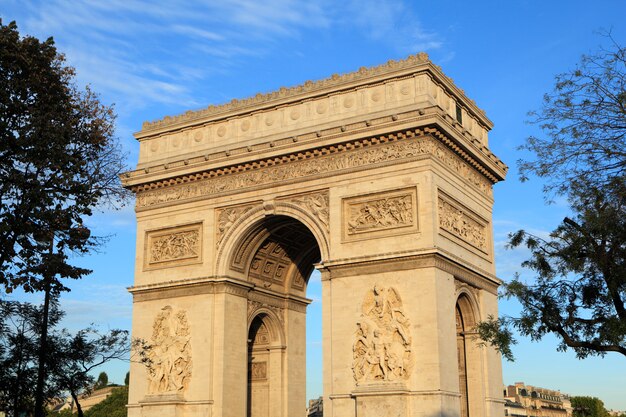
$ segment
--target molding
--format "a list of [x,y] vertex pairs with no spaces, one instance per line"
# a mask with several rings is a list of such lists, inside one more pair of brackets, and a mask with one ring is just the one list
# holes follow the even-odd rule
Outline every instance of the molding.
[[494,276],[486,272],[457,261],[439,249],[431,249],[422,253],[382,254],[376,258],[364,259],[351,259],[325,262],[317,268],[323,271],[328,271],[327,280],[335,279],[359,275],[378,274],[382,269],[386,272],[427,268],[438,268],[452,275],[460,281],[493,294],[497,294],[497,289],[501,281]]
[[254,287],[254,284],[234,278],[214,276],[179,280],[174,280],[157,283],[131,287],[126,289],[133,295],[133,302],[138,302],[204,294],[209,294],[226,293],[242,297],[246,297],[250,289]]

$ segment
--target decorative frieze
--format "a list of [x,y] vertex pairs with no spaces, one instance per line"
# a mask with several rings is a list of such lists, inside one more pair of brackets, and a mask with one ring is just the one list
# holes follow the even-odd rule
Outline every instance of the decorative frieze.
[[406,188],[408,189],[397,190],[354,197],[343,200],[344,230],[344,239],[351,239],[357,238],[364,234],[369,238],[381,234],[396,234],[417,231],[417,205],[415,188]]
[[413,360],[411,346],[410,323],[405,313],[399,293],[393,287],[385,288],[377,283],[372,290],[368,291],[362,304],[362,313],[357,325],[355,340],[353,347],[353,375],[357,384],[362,383],[381,381],[395,381],[406,380],[410,376]]
[[439,223],[439,228],[459,238],[486,253],[488,248],[487,231],[485,223],[467,209],[462,209],[446,198],[440,195],[438,199]]
[[174,265],[179,265],[193,263],[201,261],[202,232],[202,223],[163,229],[147,232],[146,237],[146,252],[144,256],[146,269],[151,269]]
[[146,365],[148,372],[149,394],[182,393],[187,389],[192,375],[191,336],[186,314],[184,310],[175,311],[171,306],[166,305],[156,317],[153,323],[153,330],[150,345],[148,349]]
[[428,155],[436,159],[461,176],[471,185],[490,198],[492,194],[491,182],[435,138],[427,135],[425,136],[389,141],[389,137],[371,139],[367,142],[378,143],[374,145],[344,146],[312,151],[310,158],[294,160],[289,156],[273,159],[269,162],[255,164],[251,170],[232,171],[224,169],[224,174],[210,178],[138,192],[136,203],[138,208],[148,207],[176,201],[182,201],[217,194],[241,190],[309,177],[319,177],[335,175],[341,171],[370,168],[374,165],[386,164]]

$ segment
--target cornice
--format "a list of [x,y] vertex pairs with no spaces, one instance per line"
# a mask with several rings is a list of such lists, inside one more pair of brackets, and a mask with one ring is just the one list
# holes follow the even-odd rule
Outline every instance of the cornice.
[[352,139],[357,135],[373,136],[377,134],[397,130],[409,124],[423,126],[435,123],[445,130],[450,138],[446,143],[475,156],[495,176],[500,180],[504,178],[508,168],[491,150],[448,114],[437,106],[433,106],[349,123],[312,131],[295,136],[287,135],[282,138],[276,138],[250,146],[234,146],[230,149],[214,151],[209,153],[181,156],[179,160],[155,161],[152,165],[124,173],[120,177],[125,187],[132,187],[141,183],[153,181],[157,178],[174,178],[211,169],[217,170],[240,163],[247,162],[308,150],[310,146],[318,147]]
[[443,73],[439,67],[431,63],[427,54],[422,52],[408,57],[402,60],[391,60],[384,64],[370,68],[362,67],[357,71],[341,75],[335,74],[327,78],[317,81],[307,81],[303,84],[288,88],[282,87],[278,90],[264,94],[260,93],[245,99],[234,99],[227,103],[219,105],[212,105],[197,111],[188,111],[182,114],[174,116],[167,116],[159,120],[143,123],[142,130],[134,135],[139,139],[168,131],[191,127],[218,120],[226,119],[260,111],[270,108],[280,108],[296,102],[334,93],[365,84],[382,81],[391,78],[396,78],[409,74],[426,71],[450,92],[461,99],[467,110],[480,120],[489,130],[492,124],[485,114],[462,90],[455,86],[453,81]]
[[209,277],[204,277],[165,281],[156,283],[129,287],[126,289],[135,297],[155,293],[162,294],[167,291],[180,290],[185,290],[185,296],[187,291],[194,291],[199,288],[203,288],[202,293],[219,293],[224,292],[242,296],[246,296],[249,290],[254,287],[254,284],[234,278],[221,276],[211,276]]
[[[485,164],[484,157],[477,159],[466,151],[466,147],[459,146],[456,138],[437,124],[416,128],[406,129],[387,134],[366,137],[333,144],[240,163],[167,178],[141,182],[136,178],[126,178],[126,186],[138,195],[137,208],[196,199],[210,195],[226,194],[230,191],[239,191],[244,188],[261,187],[290,179],[292,180],[316,174],[311,164],[318,159],[320,166],[323,157],[328,168],[322,171],[317,170],[318,174],[324,176],[332,171],[350,172],[370,166],[401,162],[407,158],[422,158],[430,154],[458,168],[459,175],[463,174],[470,183],[487,195],[491,196],[491,184],[503,179],[506,167],[500,169],[496,164]],[[434,147],[443,147],[460,159],[459,163],[447,158],[434,148],[428,150],[425,142],[420,145],[414,141],[420,138],[432,138],[439,144]],[[357,163],[358,154],[370,155],[366,149],[383,152],[384,158],[377,158],[375,164],[370,164],[367,159]],[[349,164],[343,164],[338,160],[334,162],[335,170],[327,163],[342,154],[350,154],[354,155]],[[394,147],[395,153],[385,152],[381,146],[385,145]],[[156,194],[156,190],[168,188],[167,194]],[[398,146],[408,147],[402,156]],[[460,161],[470,166],[464,169],[459,166]],[[291,167],[287,176],[286,166]],[[191,184],[203,184],[200,188]],[[491,165],[491,169],[486,169],[485,165]],[[413,140],[413,145],[407,142]]]

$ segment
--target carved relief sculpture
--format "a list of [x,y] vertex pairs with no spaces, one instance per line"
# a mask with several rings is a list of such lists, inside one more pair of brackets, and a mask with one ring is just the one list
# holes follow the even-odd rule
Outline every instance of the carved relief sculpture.
[[459,209],[440,197],[438,201],[439,213],[439,227],[444,230],[462,239],[481,250],[486,251],[487,247],[486,227],[470,216],[463,210]]
[[353,347],[353,375],[357,384],[361,383],[381,381],[395,381],[407,379],[411,372],[412,358],[410,328],[409,321],[404,312],[402,302],[397,291],[393,287],[385,288],[376,283],[373,289],[367,293],[363,301],[361,318],[357,325],[356,337]]
[[200,260],[201,236],[201,224],[194,225],[147,232],[147,252],[146,257],[148,266],[153,267],[164,266],[173,263],[178,263],[182,261],[186,263],[190,261],[193,262]]
[[367,201],[359,204],[353,204],[350,209],[350,216],[348,222],[348,233],[352,234],[374,230],[393,228],[396,227],[409,226],[413,224],[413,205],[410,193],[404,195]]
[[238,207],[231,207],[219,210],[217,216],[217,229],[216,244],[218,247],[221,243],[225,235],[238,219],[246,213],[253,208],[253,204],[248,206]]
[[188,388],[192,373],[191,349],[190,340],[190,331],[185,310],[174,311],[170,305],[164,307],[154,320],[152,337],[148,355],[148,364],[149,394],[182,393]]
[[295,197],[291,197],[288,201],[304,208],[322,223],[327,232],[329,229],[329,199],[328,192],[321,192],[319,193],[309,194]]
[[366,195],[351,197],[343,200],[343,238],[347,240],[352,239],[361,239],[363,234],[369,238],[377,236],[394,235],[405,233],[412,233],[417,231],[417,198],[415,186],[404,189],[380,192]]

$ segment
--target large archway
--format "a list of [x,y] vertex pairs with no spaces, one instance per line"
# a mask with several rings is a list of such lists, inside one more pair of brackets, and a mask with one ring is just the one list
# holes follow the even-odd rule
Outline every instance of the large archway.
[[[314,235],[302,222],[285,215],[270,215],[254,222],[241,234],[230,258],[231,266],[246,265],[244,272],[247,281],[253,285],[249,294],[248,369],[247,392],[247,417],[269,417],[295,414],[294,407],[302,409],[306,401],[306,305],[311,301],[305,298],[308,281],[315,264],[320,263],[320,249]],[[251,301],[262,298],[263,302]]]

